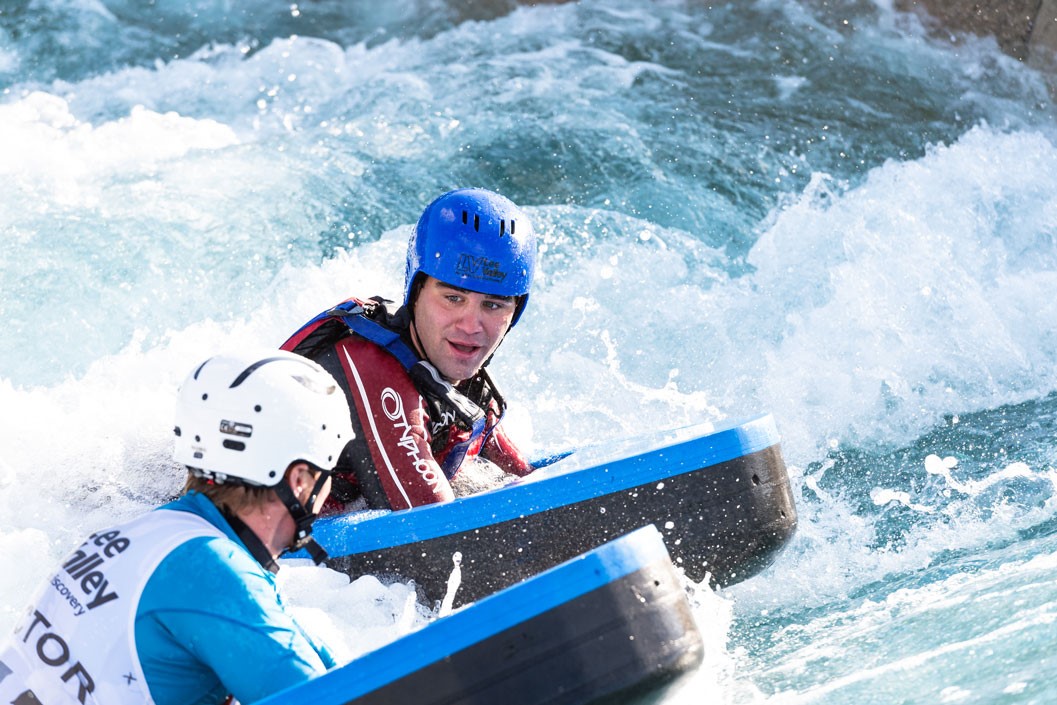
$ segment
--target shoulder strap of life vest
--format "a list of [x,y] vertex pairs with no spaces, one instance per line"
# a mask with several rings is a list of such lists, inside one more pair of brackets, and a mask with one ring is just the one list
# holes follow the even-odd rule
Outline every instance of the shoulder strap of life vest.
[[366,306],[355,299],[351,299],[315,316],[300,328],[284,345],[284,349],[294,350],[324,326],[328,320],[340,321],[347,330],[381,347],[396,359],[406,371],[419,392],[432,404],[450,409],[458,422],[471,432],[467,438],[449,449],[440,465],[443,472],[450,479],[456,474],[472,444],[483,436],[485,441],[504,414],[505,403],[482,368],[481,372],[492,397],[499,406],[496,422],[489,429],[487,414],[481,406],[441,377],[437,369],[429,362],[421,359],[402,337],[399,331],[376,319],[374,312],[387,313],[382,300],[378,299]]
[[352,299],[343,303],[316,317],[314,321],[324,317],[338,318],[354,333],[382,347],[401,363],[417,387],[426,394],[442,401],[452,409],[459,421],[472,431],[473,438],[479,436],[485,429],[486,415],[483,409],[442,378],[436,368],[429,362],[420,358],[403,339],[399,332],[388,327],[368,316],[363,306]]

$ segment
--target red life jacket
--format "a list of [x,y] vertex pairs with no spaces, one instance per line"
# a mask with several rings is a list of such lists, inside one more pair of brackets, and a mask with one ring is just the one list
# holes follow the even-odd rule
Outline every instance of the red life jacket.
[[337,466],[329,511],[362,497],[368,507],[402,509],[455,498],[450,481],[464,464],[478,456],[493,462],[504,471],[521,477],[533,469],[499,425],[506,405],[484,368],[456,389],[415,353],[409,342],[409,319],[403,307],[391,313],[384,298],[365,301],[352,298],[312,319],[280,347],[315,360],[331,373],[343,388],[349,401],[356,438],[347,446]]

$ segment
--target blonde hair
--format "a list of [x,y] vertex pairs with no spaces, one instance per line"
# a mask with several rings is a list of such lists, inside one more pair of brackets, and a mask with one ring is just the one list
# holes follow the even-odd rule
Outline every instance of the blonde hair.
[[221,484],[188,471],[183,492],[185,494],[191,491],[199,492],[211,500],[219,509],[224,510],[231,514],[237,515],[245,510],[251,510],[265,505],[271,498],[274,491],[270,488],[237,484]]

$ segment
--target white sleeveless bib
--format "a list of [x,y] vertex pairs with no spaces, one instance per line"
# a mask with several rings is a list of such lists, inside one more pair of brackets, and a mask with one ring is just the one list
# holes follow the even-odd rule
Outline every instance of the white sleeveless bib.
[[134,620],[143,588],[161,561],[176,547],[193,538],[225,534],[197,514],[160,508],[125,524],[93,534],[51,575],[0,652],[0,703],[21,705],[113,705],[152,704],[135,647]]

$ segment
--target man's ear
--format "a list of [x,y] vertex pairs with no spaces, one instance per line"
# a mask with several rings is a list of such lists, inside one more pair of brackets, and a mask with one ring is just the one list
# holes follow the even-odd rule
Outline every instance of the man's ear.
[[312,472],[308,464],[302,461],[295,461],[289,465],[284,476],[285,480],[296,494],[304,487],[306,483],[310,484]]

